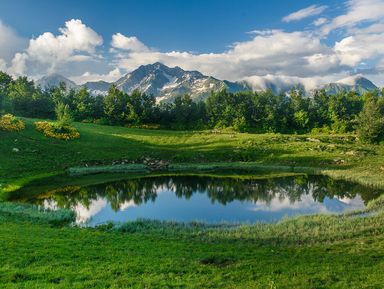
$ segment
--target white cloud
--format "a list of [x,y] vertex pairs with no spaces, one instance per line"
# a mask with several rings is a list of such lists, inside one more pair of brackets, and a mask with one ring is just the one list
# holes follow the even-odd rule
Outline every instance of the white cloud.
[[378,21],[382,21],[384,16],[384,0],[350,0],[346,2],[347,9],[347,13],[340,15],[336,17],[328,24],[323,27],[322,31],[326,36],[330,31],[341,28],[352,28],[359,24],[366,22]]
[[121,33],[117,33],[112,36],[112,40],[111,45],[114,48],[131,51],[134,52],[145,52],[150,50],[150,49],[134,36],[130,37],[125,36]]
[[123,76],[123,75],[120,70],[121,69],[116,68],[105,74],[102,74],[92,73],[88,71],[82,74],[83,75],[74,76],[70,77],[71,80],[78,84],[83,84],[87,82],[98,81],[102,80],[108,82],[113,82],[117,80]]
[[317,19],[312,23],[316,26],[320,26],[328,22],[328,19],[324,17],[321,17]]
[[343,39],[335,44],[335,51],[340,59],[342,64],[353,66],[360,64],[363,60],[368,59],[380,57],[384,57],[384,32],[377,34],[359,34],[352,36],[347,37]]
[[81,224],[91,220],[92,217],[96,215],[105,208],[107,207],[108,203],[108,201],[104,198],[98,198],[95,200],[91,200],[90,204],[87,204],[87,206],[83,205],[80,203],[76,204],[72,209],[76,212],[76,222],[77,224]]
[[[253,89],[257,91],[262,91],[267,89],[272,84],[277,87],[277,90],[285,90],[290,88],[294,86],[303,85],[306,90],[310,90],[314,89],[318,87],[324,83],[324,77],[299,77],[284,75],[278,75],[266,74],[268,75],[261,76],[253,75],[255,76],[246,77],[244,80],[251,84]],[[338,79],[336,75],[336,77],[332,77],[332,79]]]
[[322,6],[316,5],[312,5],[310,6],[292,13],[286,16],[281,20],[284,22],[288,22],[301,20],[305,18],[306,18],[320,14],[326,10],[327,8],[327,6],[323,5]]
[[0,71],[6,71],[7,69],[7,64],[5,60],[1,58],[0,59]]
[[39,69],[44,70],[50,73],[55,72],[58,66],[69,62],[88,61],[94,57],[95,49],[103,43],[102,37],[98,35],[95,31],[83,24],[81,20],[73,19],[65,22],[65,27],[59,29],[61,34],[56,36],[50,32],[46,32],[36,38],[29,41],[29,45],[24,52],[16,54],[12,61],[12,65],[10,69],[14,74],[21,74],[28,73],[29,68],[33,72]]
[[28,56],[26,53],[16,53],[13,59],[12,60],[10,68],[8,69],[10,73],[17,75],[24,75],[26,71],[26,63]]
[[[14,74],[27,74],[31,76],[38,76],[53,72],[60,72],[79,83],[101,80],[114,81],[127,71],[131,71],[141,65],[159,61],[169,66],[179,66],[187,70],[198,70],[207,75],[229,80],[252,79],[256,85],[264,85],[273,78],[279,83],[293,83],[299,81],[309,88],[324,79],[336,80],[354,71],[365,69],[371,73],[383,73],[384,53],[384,0],[348,0],[344,6],[344,13],[333,18],[321,15],[301,31],[286,31],[274,29],[258,30],[252,31],[248,40],[233,43],[230,47],[218,53],[193,53],[186,51],[160,51],[147,45],[134,36],[126,36],[121,33],[113,33],[108,53],[104,55],[100,47],[103,41],[100,35],[79,20],[68,20],[58,35],[47,32],[31,40],[25,50],[13,50],[0,45],[0,68],[8,67],[8,71]],[[295,12],[285,17],[285,21],[294,21],[325,12],[326,6],[313,5]],[[7,35],[7,39],[17,38],[10,28],[6,27],[0,21],[0,36]],[[4,37],[0,37],[0,43],[7,43]],[[337,33],[333,33],[331,39],[328,34],[335,29]],[[7,50],[8,60],[2,53]]]
[[254,75],[277,74],[304,76],[313,75],[317,73],[315,66],[308,62],[308,57],[321,53],[328,53],[331,49],[322,44],[319,38],[312,33],[304,32],[286,32],[278,30],[271,30],[267,31],[258,31],[254,37],[248,41],[234,43],[230,49],[222,53],[216,53],[194,54],[187,52],[183,52],[173,51],[169,52],[147,51],[136,51],[128,53],[118,50],[115,61],[116,65],[121,68],[129,71],[138,67],[139,65],[151,63],[158,61],[170,66],[179,66],[185,69],[194,70],[198,70],[208,75],[213,75],[217,77],[231,80],[235,80]]

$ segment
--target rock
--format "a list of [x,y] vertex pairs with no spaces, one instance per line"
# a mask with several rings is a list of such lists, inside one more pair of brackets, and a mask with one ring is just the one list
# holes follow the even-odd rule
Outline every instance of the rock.
[[155,159],[145,158],[143,161],[143,162],[149,170],[153,171],[158,170],[163,170],[167,169],[169,163],[167,161],[163,160],[159,160]]
[[312,142],[322,142],[318,139],[314,138],[306,138],[307,141]]
[[17,148],[14,148],[13,147],[12,152],[18,152],[21,151]]
[[333,163],[336,164],[344,164],[345,162],[345,160],[338,158],[337,158],[333,160]]

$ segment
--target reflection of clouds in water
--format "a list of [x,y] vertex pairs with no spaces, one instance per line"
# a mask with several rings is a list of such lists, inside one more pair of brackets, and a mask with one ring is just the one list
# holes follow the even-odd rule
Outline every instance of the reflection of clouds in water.
[[133,200],[129,200],[131,201],[126,201],[119,206],[119,210],[122,211],[123,211],[131,207],[137,207],[137,206],[134,202]]
[[280,211],[285,209],[298,210],[305,210],[310,209],[314,211],[323,212],[327,212],[327,209],[325,205],[321,203],[315,201],[311,195],[303,195],[299,201],[293,201],[295,202],[290,201],[288,197],[278,194],[269,202],[262,201],[258,201],[255,205],[249,209],[255,211],[269,211],[273,212]]
[[335,196],[335,199],[337,199],[341,202],[347,205],[352,207],[356,207],[360,208],[363,203],[364,203],[360,195],[357,195],[355,198],[351,199],[352,198],[343,197],[339,197]]
[[76,205],[73,209],[76,213],[76,223],[83,223],[87,221],[93,216],[100,212],[103,208],[107,206],[108,202],[105,198],[99,198],[91,201],[88,207],[86,207],[80,203]]
[[[91,201],[88,207],[85,206],[80,203],[79,203],[75,206],[70,208],[76,213],[76,223],[84,223],[99,212],[106,206],[107,206],[108,202],[105,198],[99,198]],[[45,199],[43,205],[45,209],[56,210],[60,208],[55,200],[49,199]],[[126,204],[127,208],[130,205]],[[125,202],[128,203],[130,202]]]
[[270,202],[260,201],[254,204],[249,210],[256,211],[263,211],[276,212],[288,209],[291,210],[299,210],[316,212],[321,213],[329,213],[336,212],[340,211],[340,205],[343,207],[342,211],[346,210],[351,210],[360,209],[364,208],[364,204],[362,198],[358,196],[352,199],[346,197],[342,198],[338,198],[336,197],[329,200],[334,203],[332,205],[325,203],[327,202],[322,203],[318,202],[310,195],[305,195],[301,196],[300,200],[292,202],[288,198],[281,195],[276,195]]
[[[199,210],[206,205],[209,209],[210,218],[221,217],[230,219],[237,218],[267,218],[267,215],[280,217],[285,214],[339,213],[349,210],[355,210],[365,208],[361,196],[354,197],[358,189],[345,185],[335,186],[331,183],[321,180],[301,179],[278,179],[271,181],[242,181],[234,180],[181,177],[177,178],[164,177],[159,179],[155,178],[132,180],[89,187],[48,200],[44,200],[44,207],[51,209],[68,208],[75,210],[77,223],[90,223],[108,218],[116,215],[116,219],[123,219],[127,216],[133,217],[137,214],[141,216],[161,217],[163,213],[168,214],[166,206],[170,204],[181,212],[171,212],[184,218],[184,215],[195,216],[205,215]],[[193,199],[190,206],[185,202],[191,199],[193,195],[200,195]],[[225,205],[229,206],[224,210]],[[339,193],[339,197],[334,196]],[[341,197],[341,195],[350,197]]]

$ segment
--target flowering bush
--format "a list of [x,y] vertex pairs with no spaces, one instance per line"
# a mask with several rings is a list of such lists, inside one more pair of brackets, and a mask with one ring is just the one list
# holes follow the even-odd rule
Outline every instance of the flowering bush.
[[55,124],[50,122],[43,121],[41,122],[36,122],[34,123],[37,130],[42,132],[45,136],[58,139],[65,140],[75,139],[80,137],[80,133],[78,132],[76,128],[68,126],[62,127],[55,126]]
[[11,131],[20,131],[24,129],[25,127],[25,125],[23,121],[14,116],[10,114],[6,114],[0,117],[0,130]]

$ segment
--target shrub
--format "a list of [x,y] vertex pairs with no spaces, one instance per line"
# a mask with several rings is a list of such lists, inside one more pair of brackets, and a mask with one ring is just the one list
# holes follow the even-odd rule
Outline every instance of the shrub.
[[62,129],[69,128],[72,123],[73,120],[70,111],[69,106],[63,103],[58,103],[55,108],[56,118],[57,116],[57,121],[55,125],[57,128]]
[[56,125],[55,124],[50,122],[43,121],[41,122],[36,122],[34,123],[37,130],[42,132],[45,136],[58,139],[65,140],[75,139],[80,137],[80,134],[75,127]]
[[10,114],[7,114],[0,117],[0,130],[11,131],[20,131],[24,129],[25,127],[25,125],[23,121],[14,116]]

